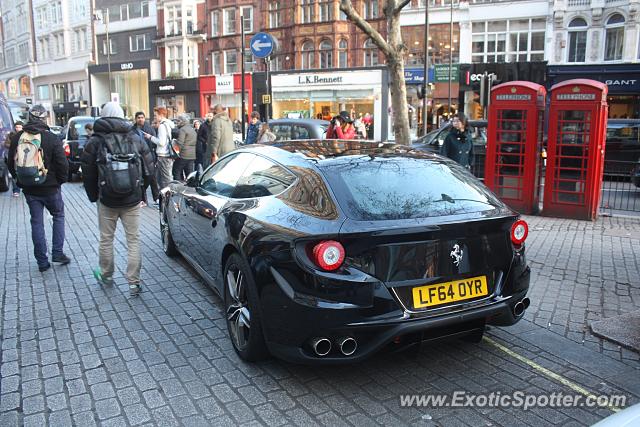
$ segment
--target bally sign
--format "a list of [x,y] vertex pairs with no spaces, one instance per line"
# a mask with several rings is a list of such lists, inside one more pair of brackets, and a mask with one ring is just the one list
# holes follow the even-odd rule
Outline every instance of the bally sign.
[[216,78],[216,94],[234,94],[234,88],[233,75],[217,75]]

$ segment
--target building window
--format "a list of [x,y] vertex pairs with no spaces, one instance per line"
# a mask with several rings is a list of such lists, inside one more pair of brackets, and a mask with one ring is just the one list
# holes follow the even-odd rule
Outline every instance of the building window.
[[338,44],[338,67],[341,68],[346,68],[347,66],[348,53],[347,55],[348,42],[345,39],[341,39]]
[[333,3],[329,0],[319,0],[319,22],[325,22],[333,20]]
[[49,86],[47,85],[41,85],[37,86],[37,99],[40,100],[48,100],[49,98]]
[[124,21],[129,20],[129,5],[127,4],[122,4],[124,5],[120,5],[120,20]]
[[61,3],[62,2],[59,1],[52,3],[50,5],[50,11],[51,21],[53,24],[57,24],[62,22],[62,8]]
[[213,52],[212,55],[212,74],[218,75],[223,73],[221,71],[220,60],[220,52]]
[[365,19],[374,19],[379,17],[379,0],[365,0],[364,3],[364,15]]
[[310,69],[315,67],[314,54],[314,47],[312,41],[307,41],[303,43],[301,50],[301,69]]
[[149,34],[138,34],[140,35],[129,36],[130,52],[135,52],[151,50],[151,45],[150,38]]
[[241,11],[243,22],[244,29],[245,33],[252,33],[253,31],[253,7],[249,6],[248,7],[244,6],[246,7],[241,7]]
[[281,16],[280,1],[271,1],[268,6],[269,14],[269,28],[276,28],[280,27],[281,23]]
[[45,28],[46,20],[46,7],[40,7],[36,9],[36,26],[41,29]]
[[84,52],[87,48],[87,30],[83,28],[79,29],[75,29],[73,35],[74,39],[72,45],[72,52]]
[[234,50],[228,50],[224,52],[224,67],[225,73],[229,74],[238,72],[238,52]]
[[314,16],[315,0],[301,0],[301,9],[300,24],[304,24],[313,22]]
[[223,34],[227,35],[236,34],[236,8],[224,9],[223,20]]
[[[116,43],[113,38],[109,38],[110,49],[109,50],[109,54],[112,55],[117,53],[117,47]],[[103,55],[107,55],[107,39],[103,40]]]
[[220,16],[220,12],[216,10],[211,12],[211,35],[214,36],[218,36],[220,33],[219,26]]
[[191,6],[187,6],[186,11],[186,34],[194,34],[194,33],[197,29],[195,24],[194,23],[194,18],[193,7]]
[[277,55],[275,56],[274,56],[271,62],[271,70],[274,71],[279,71],[283,70],[282,64],[283,60],[282,56],[278,55]]
[[574,18],[569,24],[569,31],[568,36],[569,42],[568,57],[567,62],[585,62],[587,37],[587,24],[585,20],[581,18]]
[[320,43],[319,48],[319,57],[320,61],[319,64],[319,68],[324,69],[333,67],[333,47],[330,41],[325,40]]
[[[498,63],[524,61],[539,61],[544,59],[544,48],[546,19],[524,19],[521,20],[478,22],[472,23],[472,62]],[[458,43],[458,39],[454,39],[454,45]],[[447,43],[445,49],[449,48]]]
[[371,39],[367,39],[365,42],[363,47],[364,51],[364,66],[366,67],[375,66],[379,64],[379,55],[378,48]]
[[246,47],[245,50],[244,64],[245,68],[245,72],[253,72],[255,65],[255,60],[250,48]]
[[175,46],[169,46],[166,48],[167,60],[167,74],[176,77],[182,77],[183,73],[182,64],[182,45],[177,45]]
[[63,56],[65,55],[65,51],[64,34],[62,33],[58,33],[53,36],[55,41],[55,55],[58,56]]
[[166,36],[177,36],[182,35],[182,13],[181,6],[170,6],[165,9],[167,20],[165,25],[166,31]]
[[619,14],[614,14],[607,20],[606,29],[605,54],[604,59],[606,61],[613,61],[622,60],[623,55],[624,37],[624,26],[625,20],[623,16]]
[[18,50],[19,58],[18,63],[21,64],[27,63],[29,59],[29,43],[27,42],[23,42],[18,45]]

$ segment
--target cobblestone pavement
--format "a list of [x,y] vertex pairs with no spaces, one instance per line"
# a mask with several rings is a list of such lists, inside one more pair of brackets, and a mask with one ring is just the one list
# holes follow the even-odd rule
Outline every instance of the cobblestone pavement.
[[[159,242],[157,210],[143,208],[143,278],[145,290],[140,297],[129,297],[126,283],[119,269],[114,287],[100,288],[92,278],[91,268],[97,264],[97,228],[95,207],[87,201],[80,183],[64,186],[67,217],[66,251],[75,262],[40,274],[32,258],[28,214],[24,200],[0,194],[0,319],[1,346],[0,426],[27,425],[238,425],[441,425],[445,426],[586,425],[611,414],[611,410],[582,407],[529,409],[480,407],[470,408],[400,407],[400,394],[451,393],[457,390],[479,393],[522,391],[535,394],[556,392],[571,393],[579,386],[595,394],[622,393],[628,396],[627,405],[640,401],[639,356],[593,338],[586,328],[589,320],[628,311],[640,305],[638,282],[639,224],[638,220],[604,219],[594,223],[530,217],[529,260],[534,271],[531,293],[532,304],[524,320],[509,329],[492,328],[488,339],[477,345],[455,341],[426,344],[419,350],[393,355],[380,355],[354,366],[318,368],[292,365],[272,359],[258,364],[245,364],[236,357],[228,338],[219,300],[182,260],[165,258]],[[117,232],[116,261],[120,269],[125,267],[123,234]],[[543,367],[567,379],[561,382],[540,371]]]

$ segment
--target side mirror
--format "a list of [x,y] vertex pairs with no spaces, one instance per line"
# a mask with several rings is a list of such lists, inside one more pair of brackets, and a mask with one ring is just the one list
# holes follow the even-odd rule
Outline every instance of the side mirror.
[[189,187],[195,188],[198,186],[200,179],[200,171],[194,171],[189,174],[186,181],[186,185]]

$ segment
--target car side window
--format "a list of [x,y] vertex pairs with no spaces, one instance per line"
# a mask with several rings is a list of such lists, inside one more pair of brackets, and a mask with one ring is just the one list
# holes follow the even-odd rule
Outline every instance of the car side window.
[[293,126],[292,135],[292,140],[311,139],[308,129],[302,126],[296,125],[297,126]]
[[235,198],[249,198],[262,197],[280,194],[290,186],[295,180],[295,176],[283,167],[261,156],[256,156],[245,170],[236,185],[232,197]]
[[200,188],[207,192],[227,197],[231,197],[238,180],[255,156],[248,153],[239,153],[225,158],[215,164],[205,171],[200,181]]
[[276,138],[277,141],[284,140],[291,140],[292,126],[290,125],[280,124],[282,125],[273,125],[271,129],[274,134],[275,134]]

